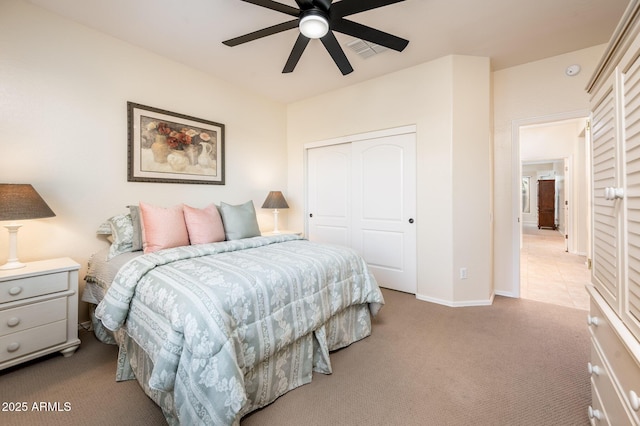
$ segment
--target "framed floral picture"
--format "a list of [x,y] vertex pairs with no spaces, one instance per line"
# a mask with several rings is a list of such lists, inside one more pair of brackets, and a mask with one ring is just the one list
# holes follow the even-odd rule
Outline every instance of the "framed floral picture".
[[128,182],[188,183],[225,185],[225,166],[224,162],[225,128],[224,124],[214,122],[130,102],[128,102]]

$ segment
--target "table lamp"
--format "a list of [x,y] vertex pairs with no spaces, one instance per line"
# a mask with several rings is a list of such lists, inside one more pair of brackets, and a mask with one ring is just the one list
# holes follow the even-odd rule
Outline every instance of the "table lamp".
[[281,233],[278,229],[278,209],[286,208],[290,208],[289,207],[281,191],[270,191],[261,208],[272,208],[274,216],[274,226],[273,233],[276,234]]
[[22,225],[14,223],[17,220],[24,220],[51,217],[56,215],[30,184],[0,184],[0,221],[12,221],[10,225],[5,225],[9,233],[9,256],[6,264],[0,266],[0,270],[16,269],[26,266],[19,261],[17,255],[17,234],[18,230]]

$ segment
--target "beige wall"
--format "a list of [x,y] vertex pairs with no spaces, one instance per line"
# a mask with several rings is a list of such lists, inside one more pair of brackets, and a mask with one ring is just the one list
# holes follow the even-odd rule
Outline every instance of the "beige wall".
[[[304,143],[413,124],[417,125],[417,167],[418,297],[451,305],[485,303],[491,299],[490,224],[490,88],[489,62],[487,58],[449,56],[359,84],[288,105],[287,130],[289,165],[290,228],[304,229]],[[463,282],[458,279],[458,268],[467,266],[469,278]]]
[[[455,305],[481,303],[490,297],[492,281],[500,294],[511,294],[514,281],[514,215],[513,184],[512,123],[588,109],[588,98],[583,88],[605,47],[599,46],[489,74],[488,58],[450,56],[286,106],[255,95],[200,72],[82,26],[18,0],[0,2],[0,147],[0,182],[32,183],[58,215],[54,218],[26,222],[19,234],[19,253],[22,261],[68,255],[85,267],[89,255],[106,244],[94,235],[95,228],[107,217],[124,211],[124,206],[141,200],[162,205],[184,202],[197,206],[222,201],[237,203],[252,199],[258,208],[269,189],[284,189],[292,208],[281,215],[281,228],[302,229],[304,221],[304,179],[303,146],[306,142],[413,124],[417,125],[418,203],[418,293],[421,298]],[[226,186],[130,183],[126,181],[127,142],[126,105],[127,100],[223,123],[227,126]],[[8,233],[0,231],[0,264],[8,256]],[[566,77],[563,70],[572,63],[580,63],[584,69],[577,77]],[[270,230],[272,214],[258,209],[261,226]],[[459,267],[468,267],[469,278],[464,282],[458,279]]]
[[[519,193],[518,158],[513,151],[513,127],[519,123],[528,123],[549,121],[571,115],[588,115],[589,99],[585,89],[588,81],[605,49],[605,44],[574,52],[498,71],[493,73],[494,151],[494,287],[497,294],[510,295],[518,295],[517,287],[519,280],[519,240],[518,235]],[[582,70],[577,76],[567,77],[564,72],[566,67],[576,63],[581,65]]]
[[[0,7],[0,183],[31,183],[56,213],[55,218],[24,222],[18,236],[20,259],[24,261],[62,256],[70,256],[82,265],[81,279],[89,256],[106,244],[94,235],[99,224],[112,215],[125,212],[125,205],[142,201],[166,206],[183,202],[199,207],[218,201],[238,203],[253,199],[257,209],[261,226],[268,230],[272,228],[272,213],[259,209],[270,189],[286,189],[285,107],[229,85],[210,76],[82,26],[21,1],[2,0]],[[226,186],[127,182],[127,100],[226,124]],[[8,255],[8,233],[0,227],[0,263],[4,263]],[[286,227],[286,215],[282,216],[282,227]]]

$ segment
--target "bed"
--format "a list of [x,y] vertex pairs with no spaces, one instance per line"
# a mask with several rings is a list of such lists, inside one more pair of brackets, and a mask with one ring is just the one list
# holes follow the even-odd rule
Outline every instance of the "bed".
[[384,303],[382,293],[363,259],[349,248],[312,243],[297,235],[254,236],[253,237],[168,248],[149,253],[129,250],[110,256],[108,249],[94,254],[90,260],[83,300],[92,304],[92,318],[96,335],[102,342],[119,344],[116,380],[137,379],[146,394],[160,406],[169,424],[235,425],[245,415],[272,402],[285,393],[312,380],[312,372],[331,374],[331,353],[371,334],[371,316],[376,314]]

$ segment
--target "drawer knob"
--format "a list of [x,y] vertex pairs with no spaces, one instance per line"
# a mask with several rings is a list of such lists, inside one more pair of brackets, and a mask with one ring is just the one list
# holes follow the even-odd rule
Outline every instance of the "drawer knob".
[[16,286],[9,289],[9,293],[11,296],[15,296],[21,293],[22,291],[22,287],[20,287]]
[[594,316],[588,315],[587,320],[588,325],[598,326],[599,324],[599,318],[596,316]]
[[631,390],[630,392],[629,390],[629,398],[630,404],[633,410],[635,411],[639,411],[640,409],[640,399],[638,395],[635,391]]
[[7,324],[9,327],[13,327],[17,326],[20,322],[20,318],[16,317],[12,317],[8,319]]
[[593,409],[592,406],[589,406],[588,409],[588,414],[590,419],[602,420],[602,415],[601,411],[597,409]]
[[20,347],[20,343],[16,342],[11,342],[7,347],[7,351],[11,353],[17,351]]
[[601,373],[601,369],[599,366],[595,365],[592,365],[589,361],[588,366],[588,371],[590,375],[594,375],[599,376]]
[[624,190],[621,188],[610,187],[606,187],[605,190],[605,199],[607,200],[611,200],[622,199],[624,196]]

